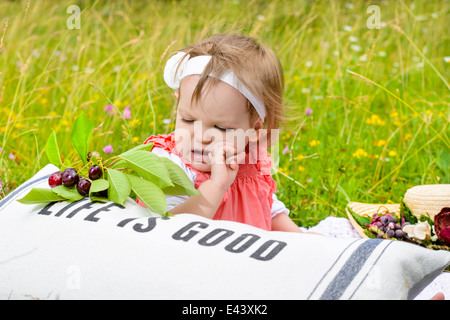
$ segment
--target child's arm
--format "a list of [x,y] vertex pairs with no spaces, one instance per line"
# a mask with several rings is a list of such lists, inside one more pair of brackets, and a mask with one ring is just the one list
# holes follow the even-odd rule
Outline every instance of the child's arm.
[[305,233],[318,235],[322,235],[323,234],[308,231],[304,232],[291,220],[287,214],[286,214],[281,213],[276,215],[276,216],[272,218],[272,231],[279,231],[290,232]]
[[287,214],[281,213],[276,215],[276,216],[272,218],[272,231],[277,231],[294,232],[303,233],[303,231],[291,220]]
[[189,213],[199,215],[208,218],[212,219],[217,210],[220,205],[226,190],[222,189],[219,185],[215,183],[211,180],[207,180],[197,189],[201,194],[199,195],[191,196],[188,200],[169,211],[172,215],[183,213]]

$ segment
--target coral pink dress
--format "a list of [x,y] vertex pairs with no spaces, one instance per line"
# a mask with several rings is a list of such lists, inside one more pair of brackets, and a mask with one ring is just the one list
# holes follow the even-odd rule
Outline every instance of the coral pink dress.
[[[250,164],[248,160],[249,156],[247,152],[245,164],[239,164],[239,169],[235,180],[225,193],[221,204],[213,217],[214,220],[226,220],[244,223],[266,230],[271,230],[271,209],[273,202],[273,195],[276,189],[276,183],[271,176],[270,171],[272,163],[269,153],[266,151],[262,158],[260,154],[255,164]],[[195,188],[198,189],[202,183],[210,178],[210,172],[203,172],[193,168],[191,164],[179,154],[175,147],[174,131],[170,134],[163,134],[155,136],[150,136],[144,143],[154,143],[153,148],[162,148],[168,152],[176,155],[191,169],[197,174],[197,178],[195,182]],[[141,206],[145,206],[139,200],[138,202]]]

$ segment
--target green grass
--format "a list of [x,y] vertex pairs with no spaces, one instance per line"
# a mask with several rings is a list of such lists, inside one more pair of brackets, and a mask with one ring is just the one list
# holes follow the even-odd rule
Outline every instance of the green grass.
[[[0,178],[4,184],[2,196],[6,195],[48,163],[44,150],[46,140],[52,128],[56,131],[62,154],[71,160],[76,156],[70,144],[70,127],[82,110],[99,128],[93,133],[92,150],[106,156],[101,149],[111,143],[116,154],[132,147],[155,133],[167,133],[173,130],[174,100],[171,90],[163,83],[162,70],[169,53],[215,33],[236,32],[255,37],[278,53],[285,72],[285,104],[292,107],[291,119],[283,126],[280,137],[280,173],[273,176],[278,186],[278,196],[292,212],[292,217],[299,225],[310,226],[330,215],[343,216],[347,201],[378,202],[398,202],[408,188],[418,184],[450,183],[449,96],[449,64],[443,58],[450,55],[448,24],[450,16],[450,3],[446,1],[201,1],[72,1],[82,9],[80,29],[69,30],[66,24],[68,3],[49,1],[1,1],[0,7]],[[380,6],[382,29],[367,29],[367,7],[372,4]],[[133,118],[126,120],[105,114],[102,110],[112,101],[120,112],[129,104]],[[312,109],[312,115],[304,115],[307,108]],[[290,152],[281,154],[286,144]]]

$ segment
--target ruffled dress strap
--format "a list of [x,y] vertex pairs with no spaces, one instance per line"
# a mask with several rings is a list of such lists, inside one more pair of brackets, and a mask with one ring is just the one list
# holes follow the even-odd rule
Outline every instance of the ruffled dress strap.
[[175,147],[175,142],[173,138],[173,133],[169,134],[163,134],[151,136],[144,141],[144,145],[145,144],[153,143],[154,144],[152,149],[156,147],[158,148],[162,148],[167,151],[172,152],[172,149],[176,148]]

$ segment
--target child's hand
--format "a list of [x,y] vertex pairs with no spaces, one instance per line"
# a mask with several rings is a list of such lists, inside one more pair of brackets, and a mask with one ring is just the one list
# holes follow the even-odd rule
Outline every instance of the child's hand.
[[244,151],[236,155],[236,149],[233,144],[225,141],[217,143],[213,147],[213,148],[209,154],[209,158],[211,162],[211,175],[210,180],[211,180],[218,184],[219,187],[226,191],[229,187],[234,181],[236,177],[239,168],[239,164],[245,157],[245,151]]

